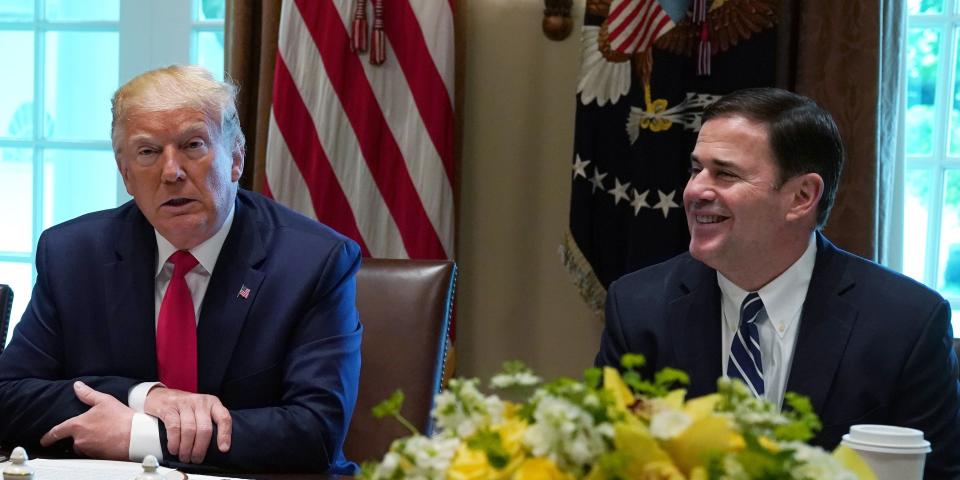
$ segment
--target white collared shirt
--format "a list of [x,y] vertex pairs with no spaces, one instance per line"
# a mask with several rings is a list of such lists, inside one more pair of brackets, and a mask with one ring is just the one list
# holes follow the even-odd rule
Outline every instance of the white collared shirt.
[[[805,251],[798,260],[780,275],[757,291],[765,307],[757,321],[763,370],[765,398],[781,408],[789,375],[800,322],[802,307],[806,297],[816,258],[816,237],[813,233]],[[721,305],[722,336],[721,359],[722,372],[726,375],[732,341],[739,327],[740,307],[749,292],[741,288],[718,272],[717,277],[722,296]]]
[[[158,419],[143,413],[146,396],[153,387],[161,384],[157,382],[144,382],[133,387],[128,396],[128,405],[135,413],[132,422],[130,442],[128,453],[130,461],[141,461],[148,453],[160,459],[164,458],[160,442]],[[201,306],[215,265],[232,225],[235,207],[231,206],[229,213],[220,229],[211,237],[188,251],[198,260],[198,265],[186,274],[184,278],[190,292],[195,311],[195,320],[199,322]],[[177,249],[155,229],[158,253],[155,274],[155,329],[162,300],[173,274],[173,264],[167,260]]]

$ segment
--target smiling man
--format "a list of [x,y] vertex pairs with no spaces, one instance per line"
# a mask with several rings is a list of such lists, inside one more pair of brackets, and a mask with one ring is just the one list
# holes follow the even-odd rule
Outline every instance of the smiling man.
[[201,67],[173,66],[141,74],[120,88],[113,97],[112,140],[119,173],[133,201],[112,210],[89,214],[51,228],[41,236],[37,250],[37,281],[30,304],[0,359],[0,445],[68,449],[86,457],[139,460],[149,453],[170,463],[192,463],[245,471],[354,471],[340,451],[356,400],[362,330],[355,307],[355,274],[361,261],[356,243],[257,194],[238,190],[245,145],[235,109],[235,86],[217,81]]
[[809,396],[824,425],[814,442],[832,449],[853,424],[890,424],[921,429],[934,448],[927,458],[925,478],[960,478],[960,411],[957,358],[953,351],[949,304],[935,292],[906,277],[836,248],[822,233],[835,197],[845,153],[837,128],[830,115],[810,99],[779,89],[748,89],[729,94],[707,108],[691,160],[691,172],[683,197],[691,239],[688,253],[622,277],[610,286],[606,308],[606,323],[596,364],[618,366],[621,355],[632,351],[647,356],[646,375],[668,366],[683,369],[690,374],[689,397],[715,392],[718,377],[740,378],[754,394],[782,406],[786,390]]

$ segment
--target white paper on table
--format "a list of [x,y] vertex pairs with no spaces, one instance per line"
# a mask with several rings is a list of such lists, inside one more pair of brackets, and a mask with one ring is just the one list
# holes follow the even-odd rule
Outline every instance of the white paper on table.
[[[34,469],[37,478],[41,480],[133,480],[143,472],[142,464],[137,462],[131,462],[85,459],[30,459],[28,465]],[[173,469],[159,467],[158,472],[168,480],[213,480],[240,480],[217,476],[195,475],[188,475]],[[7,461],[0,464],[0,472],[11,463]]]

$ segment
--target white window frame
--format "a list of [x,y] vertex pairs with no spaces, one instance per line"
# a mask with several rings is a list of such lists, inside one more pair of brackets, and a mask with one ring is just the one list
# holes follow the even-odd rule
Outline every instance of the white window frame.
[[[960,14],[958,0],[943,0],[943,13],[910,15],[905,5],[907,18],[904,39],[908,42],[910,31],[914,29],[933,28],[940,32],[940,39],[938,55],[937,78],[935,89],[933,130],[931,141],[931,155],[911,155],[904,152],[903,176],[910,169],[924,169],[930,171],[932,176],[929,194],[927,229],[924,233],[926,256],[924,260],[923,277],[916,279],[937,290],[940,277],[944,274],[940,269],[941,241],[944,203],[946,199],[945,184],[947,171],[960,171],[960,155],[950,156],[948,147],[953,92],[952,88],[957,81],[955,68],[958,58],[958,41],[960,37]],[[904,59],[902,63],[902,111],[906,113],[906,93],[909,80],[907,74],[906,48],[904,48]],[[956,314],[960,308],[960,297],[940,292],[949,301],[954,311],[953,323],[957,325],[960,321]],[[894,266],[902,266],[900,255],[902,250],[902,242],[894,254]],[[907,232],[901,219],[901,224],[895,227],[902,231],[902,236],[917,235],[917,232]],[[900,194],[906,195],[903,188]],[[900,140],[907,141],[901,135]],[[960,332],[954,331],[955,336]]]

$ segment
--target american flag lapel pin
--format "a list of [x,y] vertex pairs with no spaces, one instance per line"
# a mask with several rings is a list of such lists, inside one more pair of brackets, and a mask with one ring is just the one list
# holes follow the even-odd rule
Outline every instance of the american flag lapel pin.
[[238,293],[238,298],[247,299],[249,296],[251,292],[250,288],[245,285],[242,285]]

